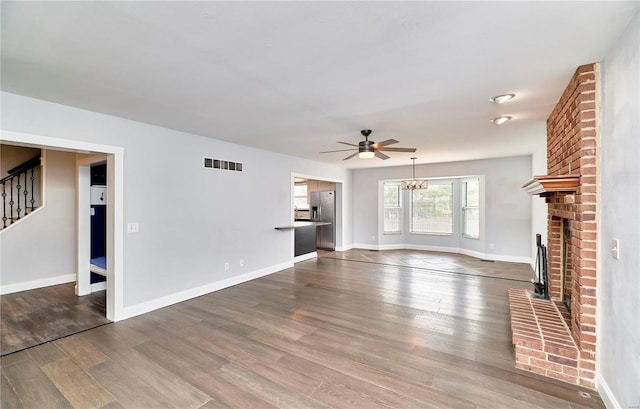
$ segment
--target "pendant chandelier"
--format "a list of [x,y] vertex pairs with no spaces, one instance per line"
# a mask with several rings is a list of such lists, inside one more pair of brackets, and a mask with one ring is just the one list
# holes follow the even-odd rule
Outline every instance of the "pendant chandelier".
[[413,178],[410,180],[403,180],[401,183],[401,190],[409,190],[428,189],[428,181],[425,179],[416,179],[415,174],[415,163],[416,157],[412,157],[413,165],[412,164],[413,170]]

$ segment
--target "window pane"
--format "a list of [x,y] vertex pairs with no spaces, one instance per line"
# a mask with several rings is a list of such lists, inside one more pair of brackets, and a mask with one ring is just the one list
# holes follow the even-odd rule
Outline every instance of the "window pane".
[[463,235],[476,238],[479,237],[479,207],[471,207],[469,208],[463,208]]
[[306,208],[308,207],[307,198],[305,197],[303,198],[294,198],[294,206],[300,209],[301,208]]
[[384,233],[397,233],[401,232],[401,226],[400,209],[396,208],[390,209],[389,208],[384,210]]
[[308,198],[307,194],[308,188],[306,184],[302,184],[298,185],[294,185],[294,206],[299,209],[308,209]]
[[402,218],[401,196],[400,184],[396,182],[385,182],[383,186],[384,190],[384,215],[383,230],[385,234],[401,233]]
[[396,183],[384,183],[384,208],[393,207],[395,208],[400,207],[400,185]]
[[419,233],[442,233],[449,234],[453,232],[453,214],[452,203],[453,193],[452,189],[453,185],[452,182],[435,182],[430,181],[428,189],[412,191],[411,231]]
[[465,183],[466,189],[466,195],[465,193],[466,201],[466,206],[479,206],[479,180],[470,180]]
[[297,197],[306,197],[307,195],[307,185],[294,185],[294,196]]
[[473,180],[468,180],[463,183],[463,197],[462,220],[462,233],[464,237],[479,238],[479,182],[478,178]]

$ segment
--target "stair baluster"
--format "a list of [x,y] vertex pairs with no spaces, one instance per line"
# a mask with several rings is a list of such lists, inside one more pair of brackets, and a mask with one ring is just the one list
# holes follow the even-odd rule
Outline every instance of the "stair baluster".
[[2,218],[3,224],[3,229],[7,227],[6,206],[6,196],[7,198],[6,189],[6,182],[4,179],[2,182],[2,192],[3,210],[3,214]]
[[29,172],[25,172],[24,175],[24,189],[23,193],[24,197],[24,216],[28,215],[28,194],[29,192],[27,188],[28,187],[27,176],[28,176],[27,173]]
[[35,179],[36,179],[34,174],[35,170],[35,167],[31,169],[31,178],[30,176],[31,184],[31,200],[30,198],[31,209],[32,213],[34,210],[35,199],[34,196],[34,183]]
[[10,181],[10,203],[9,201],[10,209],[10,214],[9,212],[11,223],[9,224],[13,224],[14,220],[13,219],[13,212],[14,214],[13,208],[14,204],[13,195],[13,189],[14,191],[13,184],[13,178],[11,178]]
[[22,188],[22,186],[20,184],[20,175],[18,175],[17,180],[17,184],[16,188],[17,192],[17,207],[16,212],[17,210],[17,220],[20,220],[21,218],[21,214],[22,210],[20,206],[20,199],[21,197],[20,192]]
[[[36,179],[35,172],[35,168],[41,165],[41,157],[37,156],[9,170],[9,176],[0,179],[0,183],[2,186],[2,230],[35,210],[35,183]],[[7,197],[9,198],[8,205],[9,208],[7,213]],[[25,176],[21,183],[21,175]],[[29,190],[29,180],[32,184]],[[15,201],[14,199],[14,189],[16,196]],[[29,177],[29,170],[31,173]]]

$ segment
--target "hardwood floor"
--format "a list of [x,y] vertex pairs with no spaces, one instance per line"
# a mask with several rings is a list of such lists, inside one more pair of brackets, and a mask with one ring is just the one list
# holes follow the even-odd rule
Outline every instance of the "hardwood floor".
[[0,361],[2,369],[2,407],[54,408],[275,408],[604,408],[601,400],[592,390],[588,398],[580,388],[514,369],[506,288],[531,286],[528,282],[336,258],[327,252],[323,257],[299,263],[293,268],[124,321],[111,324],[3,357]]
[[321,256],[349,260],[410,267],[432,271],[447,272],[453,272],[465,275],[473,275],[529,282],[535,276],[530,266],[526,264],[484,260],[464,255],[450,253],[404,250],[395,250],[375,251],[359,249],[354,249],[346,252],[325,252]]
[[74,283],[68,283],[49,287],[4,295],[0,297],[0,355],[4,355],[112,322],[105,318],[105,291],[96,292],[86,296],[79,297],[74,294]]

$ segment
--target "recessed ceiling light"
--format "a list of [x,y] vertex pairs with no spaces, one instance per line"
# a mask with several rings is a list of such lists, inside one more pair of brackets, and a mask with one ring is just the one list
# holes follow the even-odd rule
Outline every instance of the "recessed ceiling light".
[[499,117],[491,119],[491,122],[497,125],[500,125],[512,119],[512,117],[510,116],[502,116],[500,117]]
[[510,100],[514,98],[515,96],[515,94],[512,93],[508,94],[504,94],[495,96],[489,100],[497,104],[501,104]]

